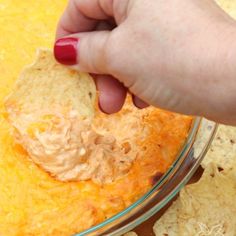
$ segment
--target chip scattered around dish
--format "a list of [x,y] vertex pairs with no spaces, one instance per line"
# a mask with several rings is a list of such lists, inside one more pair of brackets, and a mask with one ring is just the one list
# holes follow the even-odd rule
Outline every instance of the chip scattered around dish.
[[236,165],[236,127],[227,126],[223,125],[219,125],[216,135],[210,148],[203,160],[201,164],[203,168],[207,168],[206,167],[209,163],[213,163],[217,165],[217,166],[226,170],[231,168]]
[[155,224],[154,227],[154,231],[157,236],[166,236],[164,235],[174,236],[217,235],[235,235],[236,229],[236,220],[235,216],[236,208],[235,200],[236,192],[236,169],[232,168],[227,171],[221,171],[213,164],[209,164],[204,172],[203,176],[197,183],[186,186],[181,192],[179,198]]

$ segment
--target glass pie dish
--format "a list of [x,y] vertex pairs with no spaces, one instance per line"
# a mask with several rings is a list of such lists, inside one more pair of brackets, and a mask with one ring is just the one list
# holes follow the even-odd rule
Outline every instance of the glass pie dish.
[[218,125],[203,118],[195,118],[192,123],[192,126],[188,136],[182,148],[178,154],[175,160],[166,172],[155,184],[150,190],[134,203],[119,213],[101,223],[73,236],[82,236],[87,235],[91,236],[98,235],[103,235],[112,236],[121,235],[131,230],[152,216],[160,210],[176,196],[181,189],[190,179],[196,171],[205,155],[214,137]]

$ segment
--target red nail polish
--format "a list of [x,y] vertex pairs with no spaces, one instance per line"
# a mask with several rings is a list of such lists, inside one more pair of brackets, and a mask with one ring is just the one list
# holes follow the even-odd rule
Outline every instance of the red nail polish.
[[54,46],[54,55],[57,61],[62,64],[67,65],[74,65],[78,63],[77,47],[78,45],[79,39],[77,38],[62,38],[58,40],[57,40]]

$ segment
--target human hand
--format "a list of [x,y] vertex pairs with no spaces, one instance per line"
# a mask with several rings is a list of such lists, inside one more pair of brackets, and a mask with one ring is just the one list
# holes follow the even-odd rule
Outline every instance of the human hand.
[[230,62],[233,56],[229,54],[228,45],[233,45],[236,38],[235,22],[211,0],[174,0],[170,1],[160,0],[71,0],[58,25],[57,34],[57,41],[55,45],[55,56],[58,61],[64,64],[70,65],[82,71],[93,73],[99,92],[99,99],[102,110],[108,113],[116,112],[122,107],[126,93],[126,88],[141,99],[134,99],[137,106],[144,107],[146,103],[180,113],[205,116],[218,121],[230,123],[236,121],[236,114],[232,113],[229,119],[225,116],[230,113],[232,103],[228,101],[235,96],[235,81],[232,70]]

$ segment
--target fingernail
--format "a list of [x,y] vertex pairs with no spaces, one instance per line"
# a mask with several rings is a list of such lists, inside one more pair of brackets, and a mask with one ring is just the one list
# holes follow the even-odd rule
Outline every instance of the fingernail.
[[78,61],[77,49],[79,40],[78,38],[62,38],[58,40],[57,40],[54,46],[54,55],[56,60],[60,63],[66,65],[74,65],[78,63],[77,61]]

